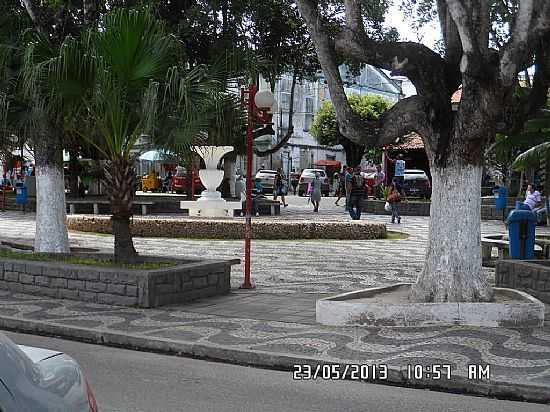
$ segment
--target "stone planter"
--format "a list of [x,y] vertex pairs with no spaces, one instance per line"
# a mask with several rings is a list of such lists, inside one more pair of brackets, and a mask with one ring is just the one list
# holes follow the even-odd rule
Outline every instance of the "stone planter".
[[434,326],[463,325],[495,327],[499,326],[510,327],[539,327],[543,325],[544,319],[544,304],[526,293],[512,289],[494,288],[496,301],[487,303],[416,303],[406,301],[412,284],[400,283],[391,286],[372,288],[343,294],[318,300],[316,306],[316,316],[317,322],[327,325],[338,326]]
[[[80,265],[57,262],[28,261],[16,259],[0,258],[0,289],[9,290],[17,292],[106,304],[147,308],[179,303],[186,303],[199,298],[225,294],[229,292],[231,265],[238,264],[240,260],[207,260],[203,259],[189,260],[169,259],[177,262],[176,266],[152,270],[142,270]],[[166,258],[151,257],[143,256],[142,259],[147,262],[166,261]],[[107,257],[98,254],[80,256]]]
[[[350,239],[365,240],[386,238],[386,225],[378,223],[369,223],[365,221],[355,222],[321,222],[299,221],[257,221],[252,226],[252,234],[254,239],[276,240],[287,239]],[[196,219],[190,218],[176,219],[133,218],[131,225],[132,235],[139,237],[158,237],[241,240],[244,238],[245,221],[241,219],[237,220],[219,219]],[[68,229],[85,232],[112,233],[112,223],[109,217],[99,216],[75,216],[67,216]]]
[[546,260],[501,260],[496,263],[495,281],[497,286],[522,290],[536,297],[545,303],[550,304],[550,261]]

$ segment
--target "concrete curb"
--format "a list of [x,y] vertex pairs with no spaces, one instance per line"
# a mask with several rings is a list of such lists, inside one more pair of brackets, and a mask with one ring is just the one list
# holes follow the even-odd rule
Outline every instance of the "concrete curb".
[[[256,350],[247,350],[220,345],[178,341],[172,339],[149,337],[128,333],[124,333],[62,325],[50,322],[27,320],[6,316],[0,316],[0,329],[18,332],[54,336],[90,343],[136,350],[148,351],[184,357],[189,357],[293,372],[295,364],[316,366],[330,364],[345,365],[340,361]],[[550,388],[536,385],[516,384],[505,381],[493,380],[486,382],[469,380],[465,377],[454,375],[451,380],[426,380],[412,381],[407,379],[405,370],[399,367],[388,365],[388,380],[363,380],[370,383],[387,384],[415,388],[422,388],[435,390],[541,403],[550,403]]]

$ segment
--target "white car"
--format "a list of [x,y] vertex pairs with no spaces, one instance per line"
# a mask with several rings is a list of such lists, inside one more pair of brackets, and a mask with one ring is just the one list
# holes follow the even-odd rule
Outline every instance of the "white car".
[[307,194],[308,184],[315,179],[316,174],[319,173],[322,182],[321,189],[322,195],[329,196],[330,191],[330,187],[329,180],[324,169],[304,169],[300,177],[298,187],[298,195],[301,196]]
[[[276,170],[260,169],[257,173],[255,177],[256,180],[259,179],[264,189],[264,193],[272,193],[274,189],[275,175],[276,177],[277,172]],[[253,184],[254,186],[254,181]]]
[[0,412],[55,412],[60,411],[83,412],[99,412],[93,392],[80,367],[76,361],[64,353],[36,347],[18,346],[5,335],[0,332]]

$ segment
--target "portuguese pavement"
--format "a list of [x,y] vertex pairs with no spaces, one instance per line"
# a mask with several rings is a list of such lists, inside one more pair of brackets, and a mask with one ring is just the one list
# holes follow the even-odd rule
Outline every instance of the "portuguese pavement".
[[[347,291],[405,281],[412,282],[421,270],[428,233],[428,217],[404,217],[401,225],[391,225],[387,216],[365,215],[363,220],[388,223],[388,229],[405,233],[409,237],[398,240],[345,241],[331,240],[307,241],[254,241],[252,266],[256,290],[238,290],[244,265],[232,266],[232,292],[226,296],[206,299],[190,304],[151,309],[138,309],[47,298],[0,291],[0,328],[56,335],[99,343],[289,370],[296,364],[338,364],[389,365],[388,381],[404,385],[439,388],[550,403],[550,325],[535,329],[485,328],[452,326],[415,328],[353,327],[327,327],[315,323],[315,301],[319,298]],[[134,241],[139,253],[179,257],[242,258],[243,241],[140,238]],[[289,208],[282,208],[281,217],[259,217],[263,219],[349,221],[342,207],[334,206],[332,198],[323,199],[320,214],[314,214],[304,198],[289,197]],[[30,242],[34,235],[34,215],[0,211],[0,239]],[[408,365],[452,364],[452,379],[410,380],[406,372]],[[70,232],[71,245],[108,251],[112,249],[112,236]],[[468,365],[490,365],[490,379],[467,380]],[[502,222],[482,222],[482,233],[501,233],[504,229]],[[493,270],[486,269],[489,280],[494,280]]]

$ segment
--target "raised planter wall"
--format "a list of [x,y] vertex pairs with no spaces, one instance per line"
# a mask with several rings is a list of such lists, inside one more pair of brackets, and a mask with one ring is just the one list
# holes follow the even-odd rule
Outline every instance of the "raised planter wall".
[[496,271],[495,276],[496,286],[517,289],[524,291],[534,296],[545,303],[550,303],[550,261],[532,260],[499,260],[496,264]]
[[[430,216],[430,202],[406,201],[408,202],[402,202],[400,211],[401,215],[408,216]],[[502,211],[497,211],[495,207],[494,197],[490,199],[482,199],[481,214],[481,218],[484,220],[502,220]],[[363,200],[363,211],[366,213],[388,215],[392,214],[384,210],[385,201],[379,200]],[[514,207],[510,207],[506,214],[507,215]]]
[[[303,221],[299,222],[285,221],[279,221],[263,222],[259,221],[252,224],[253,238],[270,240],[287,239],[357,239],[364,240],[386,238],[386,225],[377,223],[355,222],[317,222]],[[244,220],[222,219],[167,219],[139,218],[135,217],[132,222],[131,229],[134,236],[149,237],[173,237],[207,239],[219,239],[238,240],[243,239],[245,226]],[[69,229],[86,232],[113,233],[110,218],[102,216],[78,216],[74,215],[67,218]]]
[[[136,270],[120,268],[97,267],[53,262],[24,261],[20,260],[0,258],[0,289],[18,292],[97,303],[148,308],[178,303],[185,303],[200,298],[229,293],[230,287],[230,279],[231,265],[239,263],[238,260],[226,261],[206,260],[184,261],[173,267],[154,270]],[[146,261],[158,261],[158,258],[151,258]]]

